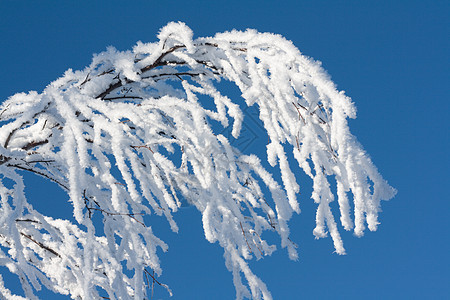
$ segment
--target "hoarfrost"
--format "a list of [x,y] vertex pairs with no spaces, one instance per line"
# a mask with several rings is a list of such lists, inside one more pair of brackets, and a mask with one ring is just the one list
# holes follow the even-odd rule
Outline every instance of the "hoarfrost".
[[[146,216],[152,214],[166,217],[173,231],[179,230],[174,215],[184,201],[201,211],[206,240],[222,245],[227,268],[233,273],[237,298],[271,299],[267,286],[249,269],[247,261],[253,257],[259,258],[271,254],[276,248],[264,241],[264,232],[270,230],[279,233],[282,248],[287,248],[290,258],[298,258],[295,244],[290,240],[288,222],[294,213],[301,213],[298,198],[300,187],[290,165],[288,151],[292,151],[297,164],[313,181],[313,198],[317,205],[315,237],[324,237],[330,232],[337,253],[344,254],[345,250],[329,203],[337,197],[342,227],[361,236],[367,223],[369,230],[377,230],[380,201],[392,198],[395,192],[380,175],[368,156],[348,130],[347,119],[356,117],[354,105],[343,92],[338,91],[318,62],[303,56],[293,44],[280,36],[251,30],[221,33],[211,37],[193,39],[193,32],[184,23],[170,23],[159,32],[157,42],[144,44],[140,41],[131,51],[121,52],[112,48],[94,57],[91,65],[81,71],[69,70],[40,93],[34,92],[15,94],[0,106],[0,263],[20,278],[26,298],[35,299],[34,291],[44,286],[57,293],[68,294],[73,298],[94,299],[101,297],[100,290],[111,299],[144,298],[147,292],[146,279],[162,273],[156,249],[168,250],[168,246],[154,234]],[[267,161],[280,170],[281,182],[277,182],[256,156],[241,154],[224,135],[216,133],[211,124],[216,121],[222,128],[232,124],[232,137],[239,138],[245,117],[241,105],[255,106],[268,136]],[[20,171],[29,171],[56,183],[70,195],[75,222],[51,218],[40,214],[26,198]],[[246,103],[239,103],[216,88],[219,80],[231,81],[238,87]],[[17,299],[4,285],[0,276],[0,293],[4,298]],[[209,97],[215,109],[204,109],[199,97]],[[330,187],[330,176],[338,183],[336,196]],[[93,224],[98,218],[103,221],[101,230]],[[172,159],[170,154],[179,154],[180,160]]]

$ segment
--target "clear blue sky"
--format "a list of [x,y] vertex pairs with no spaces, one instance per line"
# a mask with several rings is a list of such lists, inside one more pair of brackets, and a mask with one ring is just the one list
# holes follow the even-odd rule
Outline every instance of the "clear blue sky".
[[[292,239],[299,244],[300,261],[290,262],[284,250],[279,250],[271,257],[252,263],[253,268],[268,285],[275,299],[441,299],[450,297],[450,250],[449,137],[450,1],[330,1],[150,1],[38,1],[0,0],[0,101],[17,92],[42,89],[69,68],[80,69],[89,64],[93,53],[101,52],[110,44],[121,50],[130,49],[138,40],[154,41],[158,29],[170,21],[182,21],[192,28],[196,36],[212,35],[219,31],[250,28],[278,33],[291,40],[305,54],[321,61],[339,87],[352,97],[358,109],[358,119],[350,122],[351,129],[369,153],[383,175],[399,192],[392,201],[383,203],[379,230],[374,233],[368,232],[361,240],[346,232],[342,234],[348,254],[344,257],[333,254],[331,239],[313,240],[315,206],[309,196],[310,182],[305,181],[300,201],[303,211],[291,221]],[[178,235],[169,232],[163,219],[155,228],[169,245],[169,252],[161,256],[164,271],[160,281],[170,284],[175,295],[171,299],[233,299],[235,295],[231,274],[225,268],[220,247],[203,240],[199,213],[185,208],[176,217],[181,229]],[[65,195],[31,177],[30,193],[35,206],[45,211],[52,207],[52,214],[64,209]],[[162,288],[155,288],[155,299],[165,299],[169,296]],[[42,299],[68,299],[49,296],[41,292]]]

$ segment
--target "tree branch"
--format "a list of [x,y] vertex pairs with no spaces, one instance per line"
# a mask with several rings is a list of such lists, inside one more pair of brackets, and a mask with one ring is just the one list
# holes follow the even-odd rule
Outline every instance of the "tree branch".
[[54,250],[46,246],[42,243],[38,241],[37,241],[29,235],[22,232],[20,232],[21,235],[33,242],[37,245],[43,249],[47,250],[48,251],[56,256],[60,257],[61,259],[61,255]]
[[[178,49],[186,47],[183,45],[176,45],[160,55],[152,64],[144,67],[140,70],[141,75],[142,74],[150,70],[159,66],[163,58],[167,55],[173,52]],[[104,99],[109,93],[123,85],[122,81],[119,80],[119,81],[115,83],[110,85],[107,89],[96,97],[101,99],[104,100]],[[126,79],[125,81],[127,84],[133,82],[132,80]]]

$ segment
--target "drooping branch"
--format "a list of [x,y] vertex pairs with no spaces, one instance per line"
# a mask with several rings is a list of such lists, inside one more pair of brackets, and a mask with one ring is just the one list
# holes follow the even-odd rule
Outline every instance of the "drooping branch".
[[[342,227],[362,236],[366,223],[371,231],[377,229],[381,200],[391,199],[395,192],[381,176],[348,128],[347,118],[355,118],[355,110],[350,99],[338,91],[318,64],[302,55],[292,44],[281,37],[254,31],[221,33],[214,37],[193,39],[191,30],[182,23],[172,23],[161,30],[156,43],[139,43],[130,51],[122,52],[112,49],[95,56],[91,65],[81,71],[68,71],[41,93],[16,94],[0,106],[0,219],[15,226],[0,227],[0,236],[10,241],[1,245],[14,251],[0,251],[0,256],[8,258],[22,278],[51,278],[43,284],[52,289],[68,291],[73,298],[143,299],[151,282],[164,286],[156,278],[161,272],[157,249],[167,250],[167,245],[153,234],[149,214],[164,216],[173,231],[179,231],[174,215],[184,202],[200,211],[206,240],[223,246],[227,268],[233,273],[238,298],[271,299],[264,283],[251,272],[247,260],[271,255],[276,247],[265,240],[265,231],[273,231],[279,235],[282,248],[286,248],[290,258],[297,259],[297,245],[290,239],[288,222],[294,213],[299,213],[299,182],[292,166],[295,162],[313,181],[313,198],[317,205],[315,236],[324,237],[329,233],[339,254],[346,253],[330,203],[337,198]],[[21,171],[27,171],[55,182],[69,194],[75,221],[57,220],[39,214],[25,195]],[[246,106],[255,106],[268,141],[262,160],[254,155],[244,155],[232,141],[240,139],[242,126],[248,119],[244,112]],[[221,80],[233,82],[241,92],[240,97],[233,97],[217,83]],[[37,262],[24,257],[38,252],[41,260]],[[221,133],[230,126],[232,140]],[[65,255],[60,265],[55,263],[54,256]],[[99,296],[98,290],[106,291],[108,297]],[[279,176],[274,176],[267,170],[276,170]],[[125,265],[135,276],[129,277]],[[265,161],[274,168],[265,168]],[[330,186],[335,183],[337,193]],[[27,291],[33,296],[31,285]]]

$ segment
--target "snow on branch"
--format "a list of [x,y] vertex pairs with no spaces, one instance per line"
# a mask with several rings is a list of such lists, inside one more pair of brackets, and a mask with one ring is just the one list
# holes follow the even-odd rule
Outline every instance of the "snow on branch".
[[[82,71],[68,70],[41,93],[33,92],[16,94],[3,102],[0,108],[0,263],[20,278],[26,298],[35,299],[34,291],[44,286],[57,293],[68,294],[73,298],[144,299],[149,292],[149,275],[154,280],[162,272],[157,254],[158,248],[165,251],[169,248],[152,230],[147,216],[153,214],[165,217],[173,231],[179,231],[173,215],[185,202],[201,211],[205,237],[210,243],[218,242],[224,248],[226,265],[233,275],[238,298],[271,299],[267,286],[249,269],[247,261],[253,257],[259,258],[270,254],[277,248],[264,240],[264,231],[278,232],[282,248],[286,248],[291,259],[297,259],[296,245],[290,240],[288,222],[294,213],[301,213],[298,199],[299,185],[288,158],[291,151],[297,164],[313,181],[313,198],[317,205],[315,237],[324,237],[330,232],[337,253],[344,254],[345,250],[330,205],[337,196],[342,227],[361,237],[366,225],[372,231],[377,229],[380,201],[392,198],[395,192],[386,182],[348,129],[347,118],[356,118],[355,109],[350,99],[337,89],[317,62],[302,55],[294,45],[280,36],[251,30],[220,33],[213,37],[193,39],[192,31],[182,23],[170,23],[159,32],[157,43],[139,43],[130,51],[121,52],[113,48],[94,56],[91,64]],[[50,218],[38,212],[26,197],[21,173],[26,171],[41,176],[57,184],[68,193],[73,209],[74,221]],[[217,133],[212,123],[223,127],[232,126],[232,137],[239,139],[244,118],[243,106],[255,106],[268,136],[267,162],[280,171],[282,181],[278,183],[257,156],[243,154],[223,135]],[[226,90],[218,90],[220,80],[232,82],[239,88],[245,104],[226,96]],[[0,294],[9,299],[13,295],[0,281]],[[333,194],[329,184],[332,176],[337,183],[337,195]],[[201,100],[206,97],[213,108],[206,109]]]

